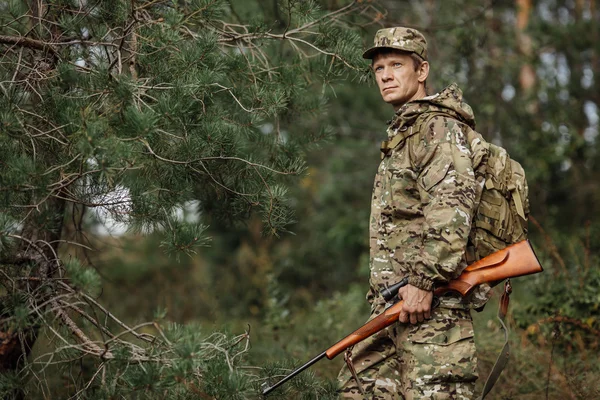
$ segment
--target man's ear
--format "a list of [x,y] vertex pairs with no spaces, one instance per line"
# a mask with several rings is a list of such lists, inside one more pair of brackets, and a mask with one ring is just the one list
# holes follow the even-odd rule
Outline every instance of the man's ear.
[[419,82],[422,83],[426,81],[428,77],[429,71],[429,64],[427,61],[423,61],[420,65],[418,71],[419,74],[418,79]]

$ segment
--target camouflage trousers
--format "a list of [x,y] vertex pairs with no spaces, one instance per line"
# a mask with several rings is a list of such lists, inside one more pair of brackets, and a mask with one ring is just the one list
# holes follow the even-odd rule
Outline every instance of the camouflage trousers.
[[[472,319],[468,309],[453,309],[438,307],[433,311],[431,319],[415,325],[397,323],[356,345],[352,350],[352,358],[354,367],[365,392],[364,397],[346,365],[337,376],[341,387],[339,399],[366,400],[429,399],[474,399],[474,389],[477,376],[477,366]],[[372,317],[380,313],[375,311]]]

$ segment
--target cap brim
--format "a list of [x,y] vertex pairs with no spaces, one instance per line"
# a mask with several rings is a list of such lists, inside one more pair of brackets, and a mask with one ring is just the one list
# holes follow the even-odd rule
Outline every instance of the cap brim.
[[394,47],[380,46],[376,46],[368,49],[363,53],[362,57],[365,59],[373,59],[377,51],[384,48],[392,48]]
[[393,46],[375,46],[368,49],[363,53],[362,57],[365,59],[373,59],[377,52],[383,49],[388,49],[397,50],[401,52],[409,53],[413,53],[417,55],[422,59],[425,61],[426,59],[415,51]]

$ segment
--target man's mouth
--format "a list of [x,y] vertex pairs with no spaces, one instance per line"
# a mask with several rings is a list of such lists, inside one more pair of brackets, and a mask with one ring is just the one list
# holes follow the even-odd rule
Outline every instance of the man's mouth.
[[397,87],[387,87],[383,89],[383,92],[385,92],[392,89],[394,89]]

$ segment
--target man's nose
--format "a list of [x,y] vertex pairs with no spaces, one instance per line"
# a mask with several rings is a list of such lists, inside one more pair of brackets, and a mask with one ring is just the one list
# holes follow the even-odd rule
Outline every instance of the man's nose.
[[384,67],[381,75],[383,81],[387,81],[393,78],[393,74],[391,73],[391,69],[387,67]]

